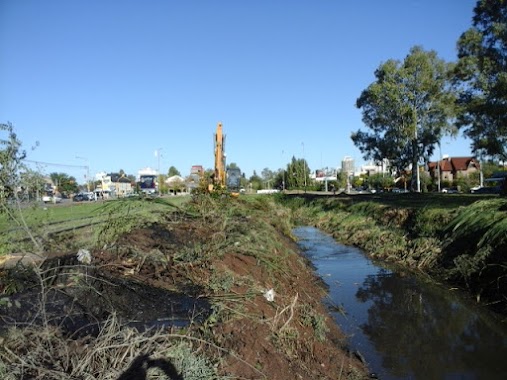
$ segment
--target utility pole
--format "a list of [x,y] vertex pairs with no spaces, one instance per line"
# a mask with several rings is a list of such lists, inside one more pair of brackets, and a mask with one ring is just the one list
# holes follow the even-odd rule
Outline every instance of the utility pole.
[[160,150],[161,152],[162,148],[158,148],[156,151],[157,155],[157,160],[158,160],[157,164],[158,178],[158,191],[160,197],[161,195],[161,188],[162,176],[160,170],[160,159],[161,155]]
[[414,158],[413,162],[416,166],[417,190],[417,192],[421,192],[420,183],[419,162],[419,156],[418,141],[417,124],[418,126],[417,119],[417,112],[415,107],[413,108],[414,126],[414,141],[413,145],[414,151],[413,153],[416,157],[415,156],[416,160]]
[[441,190],[441,172],[440,174],[441,168],[441,161],[442,157],[441,152],[441,144],[439,139],[438,143],[439,151],[439,156],[437,162],[437,189],[440,194]]
[[85,160],[86,162],[86,179],[87,191],[89,194],[90,190],[90,185],[89,168],[89,162],[88,158],[77,156],[74,158]]
[[[286,190],[285,189],[285,167],[283,167],[282,176],[282,191]],[[284,150],[282,150],[282,164],[284,160]]]
[[304,180],[304,192],[306,193],[307,182],[306,173],[306,166],[305,155],[304,146],[304,142],[302,142],[303,158],[303,162]]

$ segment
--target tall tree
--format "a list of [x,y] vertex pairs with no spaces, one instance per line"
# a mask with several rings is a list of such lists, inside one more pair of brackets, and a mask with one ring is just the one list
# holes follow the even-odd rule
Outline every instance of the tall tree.
[[1,123],[0,126],[0,214],[5,214],[10,222],[22,228],[31,240],[36,251],[41,252],[42,246],[37,240],[27,224],[19,202],[18,191],[21,185],[20,170],[26,168],[23,161],[26,157],[26,151],[22,149],[22,145],[15,132],[12,124],[8,123],[5,124]]
[[175,168],[177,167],[171,166],[168,171],[168,177],[177,176],[175,175],[180,176],[181,176],[180,172]]
[[305,189],[309,183],[309,178],[310,170],[307,163],[305,159],[296,159],[293,155],[291,162],[287,166],[286,174],[287,180],[286,185],[288,189]]
[[275,175],[275,173],[267,167],[263,169],[261,173],[261,176],[264,181],[267,181],[272,180]]
[[[389,60],[381,65],[375,72],[376,81],[363,91],[356,102],[356,106],[362,109],[363,121],[370,132],[359,131],[352,134],[352,140],[364,155],[364,159],[372,159],[379,162],[387,158],[398,173],[402,173],[408,166],[412,166],[413,179],[417,178],[417,171],[420,161],[428,162],[436,145],[444,134],[452,131],[451,119],[453,115],[455,96],[450,84],[449,75],[452,65],[438,58],[436,52],[423,50],[420,46],[414,46],[402,63],[396,60]],[[419,190],[418,182],[414,181],[411,190]]]
[[23,191],[29,198],[34,199],[39,199],[40,195],[43,193],[46,182],[44,176],[40,173],[36,171],[27,168],[26,170],[20,173],[20,184]]
[[58,192],[68,194],[77,192],[78,188],[75,177],[69,175],[65,173],[60,173],[54,172],[49,175],[54,186],[56,186]]
[[266,167],[261,172],[261,176],[266,188],[272,188],[274,181],[275,174],[273,171]]
[[258,176],[255,170],[254,169],[253,174],[249,179],[249,182],[253,190],[258,190],[263,188],[262,183],[262,178]]
[[472,141],[472,151],[482,156],[486,155],[495,156],[503,160],[507,160],[507,0],[480,0],[474,9],[473,26],[462,34],[458,42],[458,61],[455,72],[460,89],[458,104],[461,106],[458,118],[458,125],[464,128],[464,132]]
[[26,156],[26,151],[21,148],[21,142],[14,131],[12,124],[9,123],[5,124],[0,124],[0,206],[2,206],[0,209],[5,211],[4,207],[8,205],[7,198],[15,197],[17,193],[17,189],[20,184],[20,169],[24,168],[23,161]]

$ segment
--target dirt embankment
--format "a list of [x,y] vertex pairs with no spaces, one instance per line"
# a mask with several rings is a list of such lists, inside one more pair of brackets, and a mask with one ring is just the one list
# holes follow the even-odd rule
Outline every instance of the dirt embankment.
[[[336,326],[321,301],[326,291],[308,264],[298,252],[294,241],[281,231],[288,231],[283,211],[273,213],[270,209],[277,207],[264,201],[248,205],[236,200],[232,207],[223,200],[211,207],[209,203],[194,205],[193,214],[179,213],[164,215],[149,225],[139,224],[117,238],[106,247],[91,250],[91,262],[85,265],[77,260],[75,252],[51,252],[39,270],[34,273],[18,268],[2,271],[1,288],[5,295],[0,303],[0,311],[4,326],[15,325],[17,334],[34,334],[33,325],[49,329],[62,338],[59,342],[69,348],[53,352],[52,365],[47,357],[26,359],[30,354],[22,339],[4,338],[4,349],[0,350],[0,374],[5,367],[13,373],[24,367],[24,371],[34,376],[43,374],[49,379],[76,378],[76,364],[70,364],[59,369],[53,364],[64,360],[56,355],[72,355],[99,344],[94,341],[113,314],[123,324],[135,325],[144,329],[155,326],[158,334],[190,343],[192,354],[210,361],[216,378],[261,379],[368,379],[368,372],[357,356],[347,350],[347,340]],[[136,346],[126,348],[120,359],[106,361],[111,368],[94,368],[96,379],[117,379],[136,358],[156,354],[152,345],[149,352],[136,340]],[[183,378],[210,378],[206,377],[191,377],[181,367],[175,366]],[[80,344],[84,345],[81,349],[73,347]],[[46,309],[40,314],[40,305]]]

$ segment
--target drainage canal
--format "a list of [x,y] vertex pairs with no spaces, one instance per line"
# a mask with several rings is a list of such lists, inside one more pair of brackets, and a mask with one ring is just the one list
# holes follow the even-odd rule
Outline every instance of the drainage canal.
[[312,227],[298,227],[293,232],[299,239],[299,244],[329,287],[328,303],[335,321],[349,337],[350,348],[363,356],[371,371],[376,373],[380,379],[505,379],[507,372],[507,326],[499,322],[487,312],[461,298],[456,292],[428,282],[406,272],[368,259],[363,252],[353,247],[345,246],[335,242],[332,237]]

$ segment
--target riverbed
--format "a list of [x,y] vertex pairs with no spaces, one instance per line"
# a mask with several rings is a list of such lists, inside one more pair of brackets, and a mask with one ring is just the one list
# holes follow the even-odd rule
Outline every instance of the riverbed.
[[335,242],[332,237],[313,227],[298,227],[292,232],[298,237],[300,246],[329,288],[328,297],[325,301],[335,321],[348,336],[350,349],[365,360],[370,369],[381,379],[504,379],[507,375],[507,325],[502,323],[489,312],[468,301],[456,291],[413,274],[406,270],[371,260],[361,250]]

